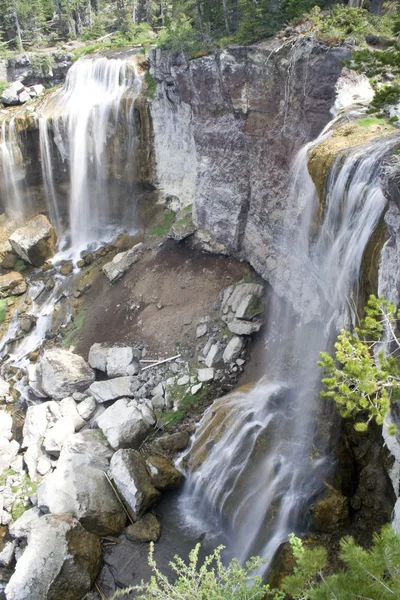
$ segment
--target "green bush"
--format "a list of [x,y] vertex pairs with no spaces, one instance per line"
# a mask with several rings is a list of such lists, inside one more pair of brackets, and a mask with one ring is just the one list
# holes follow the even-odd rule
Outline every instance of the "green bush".
[[38,75],[49,75],[49,74],[54,66],[54,56],[48,53],[37,53],[30,56],[30,62],[33,72]]
[[360,43],[365,43],[365,36],[368,34],[387,36],[392,36],[393,32],[393,27],[392,18],[388,16],[381,17],[373,15],[367,10],[360,8],[356,8],[338,4],[332,8],[327,15],[322,14],[320,7],[314,7],[309,16],[317,30],[317,35],[322,39],[334,40],[338,42],[342,42],[348,38],[353,38]]
[[285,594],[275,590],[270,590],[270,586],[262,584],[262,578],[254,573],[263,561],[257,558],[250,559],[243,568],[237,559],[233,559],[228,566],[224,566],[221,559],[222,546],[218,547],[212,554],[206,557],[202,565],[199,565],[199,559],[200,543],[189,553],[189,564],[176,555],[170,566],[177,577],[173,583],[163,574],[159,570],[154,559],[154,547],[151,543],[149,559],[149,565],[154,573],[149,582],[118,591],[114,594],[111,600],[123,597],[132,592],[136,592],[136,600],[263,600],[267,593],[270,600],[283,600]]
[[[395,337],[396,319],[400,316],[394,305],[383,298],[376,299],[372,294],[365,309],[365,317],[361,322],[360,327],[351,332],[342,330],[335,345],[335,359],[325,352],[321,353],[321,359],[318,364],[323,368],[325,376],[322,380],[326,388],[320,393],[322,397],[333,399],[338,406],[341,414],[345,418],[353,418],[357,420],[355,427],[357,431],[365,431],[370,421],[374,420],[378,425],[382,425],[386,414],[390,408],[391,402],[400,398],[400,370],[397,359],[390,355],[386,356],[383,350],[376,354],[377,345],[384,331],[388,329],[394,342],[399,346],[399,340]],[[395,433],[394,427],[391,432]]]
[[341,546],[340,557],[346,568],[330,576],[324,576],[324,570],[327,565],[327,551],[322,548],[305,548],[300,540],[294,536],[290,536],[291,547],[296,560],[296,566],[292,575],[286,577],[282,587],[289,596],[296,599],[310,600],[393,600],[400,597],[400,536],[395,533],[390,525],[385,525],[382,530],[380,535],[375,534],[371,550],[366,550],[357,545],[351,537],[347,537],[341,540]]
[[182,52],[190,55],[190,54],[207,49],[207,44],[202,41],[200,34],[193,26],[190,19],[185,16],[181,16],[178,20],[173,20],[168,26],[161,31],[159,38],[159,45],[161,48],[169,50],[173,52]]

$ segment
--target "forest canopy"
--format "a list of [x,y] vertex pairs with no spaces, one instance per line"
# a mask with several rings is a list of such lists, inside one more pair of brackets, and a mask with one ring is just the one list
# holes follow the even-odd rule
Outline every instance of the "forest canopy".
[[149,43],[157,36],[161,44],[179,50],[183,46],[204,48],[231,43],[251,43],[274,34],[287,24],[295,21],[315,7],[326,10],[338,5],[346,4],[351,7],[362,8],[374,15],[390,10],[393,14],[398,8],[399,2],[378,0],[350,0],[344,3],[333,0],[97,0],[0,0],[0,19],[1,47],[5,50],[16,50],[54,46],[73,39],[96,40],[113,35],[118,42]]

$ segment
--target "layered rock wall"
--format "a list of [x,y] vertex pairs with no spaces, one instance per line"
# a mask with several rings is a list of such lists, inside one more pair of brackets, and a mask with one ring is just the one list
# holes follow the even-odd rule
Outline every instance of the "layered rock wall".
[[[194,203],[194,219],[199,228],[210,231],[218,242],[247,259],[265,279],[272,280],[280,275],[276,272],[279,247],[290,188],[290,168],[295,154],[303,144],[315,138],[331,118],[330,110],[334,100],[336,82],[342,69],[342,60],[349,58],[349,50],[343,47],[330,48],[315,41],[300,40],[293,44],[277,46],[275,42],[269,46],[232,47],[192,61],[186,61],[182,55],[172,55],[155,49],[150,52],[150,72],[158,84],[156,97],[151,107],[155,139],[155,155],[158,183],[165,194],[177,195],[186,203]],[[288,223],[286,218],[285,227],[296,228],[299,207],[293,207]]]

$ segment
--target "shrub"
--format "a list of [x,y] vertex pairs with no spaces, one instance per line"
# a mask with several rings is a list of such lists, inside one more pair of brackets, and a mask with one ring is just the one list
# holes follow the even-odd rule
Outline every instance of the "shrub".
[[271,590],[269,586],[262,583],[262,577],[254,574],[262,562],[259,558],[251,558],[243,568],[237,559],[233,559],[228,566],[224,566],[221,559],[222,546],[218,547],[213,553],[205,558],[203,564],[199,566],[199,559],[200,543],[189,553],[189,564],[176,555],[170,565],[173,571],[177,576],[176,581],[171,583],[167,577],[158,570],[154,557],[154,544],[150,545],[149,564],[154,574],[148,583],[143,583],[139,586],[132,586],[124,590],[117,591],[111,600],[122,597],[132,592],[137,592],[136,600],[263,600],[267,593],[270,600],[283,600],[285,594],[275,590]]
[[46,53],[39,53],[37,54],[33,54],[30,58],[30,62],[33,72],[38,75],[45,75],[43,76],[49,75],[54,65],[54,58],[52,54]]
[[[391,339],[398,347],[400,344],[394,333],[396,319],[399,315],[394,305],[383,298],[376,299],[372,294],[365,309],[365,317],[361,322],[360,327],[351,332],[342,330],[335,345],[335,359],[325,352],[321,353],[321,359],[318,364],[323,368],[325,376],[322,380],[326,388],[321,393],[322,397],[331,398],[336,402],[343,417],[357,419],[355,427],[357,431],[366,431],[369,421],[374,420],[381,426],[392,402],[400,397],[400,371],[397,359],[391,355],[386,356],[383,350],[376,354],[380,339],[384,331],[389,331]],[[391,432],[395,433],[394,427]]]

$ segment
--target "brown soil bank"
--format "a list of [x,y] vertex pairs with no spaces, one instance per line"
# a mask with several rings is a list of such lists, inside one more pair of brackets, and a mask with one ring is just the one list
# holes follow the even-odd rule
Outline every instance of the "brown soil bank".
[[100,273],[83,299],[84,318],[79,334],[72,342],[78,353],[86,356],[91,345],[96,342],[112,344],[143,342],[152,358],[175,354],[180,345],[187,347],[191,340],[195,340],[195,332],[199,319],[211,311],[214,302],[218,301],[222,289],[246,276],[251,270],[248,265],[227,257],[211,255],[188,248],[186,244],[178,244],[171,240],[166,240],[161,247],[147,247],[139,260],[120,281],[110,284],[104,274]]

